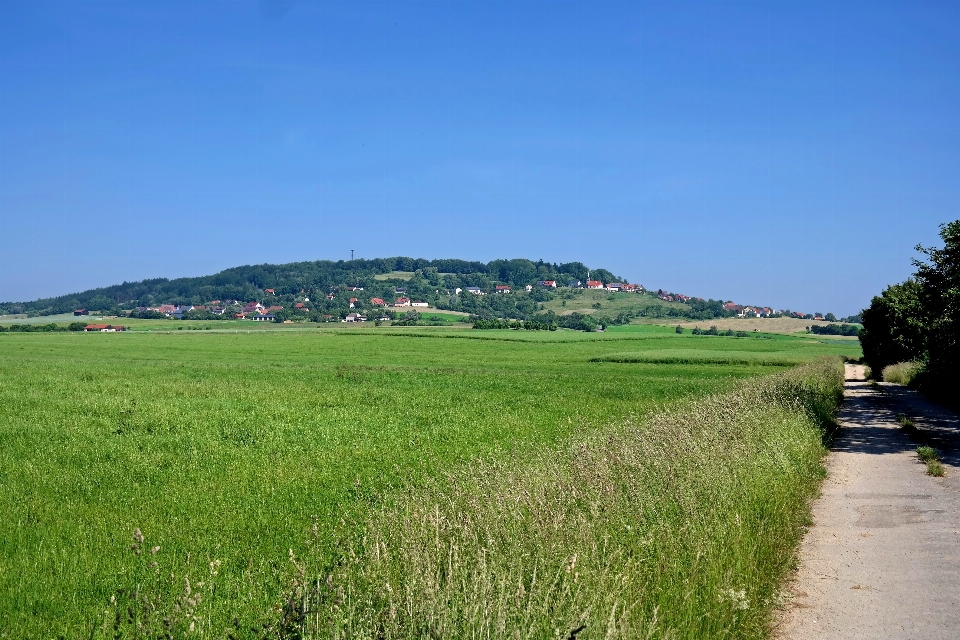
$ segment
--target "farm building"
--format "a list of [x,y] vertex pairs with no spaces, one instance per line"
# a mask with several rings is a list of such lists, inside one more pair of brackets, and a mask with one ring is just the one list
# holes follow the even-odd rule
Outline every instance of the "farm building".
[[83,330],[87,332],[119,332],[126,331],[126,327],[122,326],[117,326],[106,324],[88,324]]

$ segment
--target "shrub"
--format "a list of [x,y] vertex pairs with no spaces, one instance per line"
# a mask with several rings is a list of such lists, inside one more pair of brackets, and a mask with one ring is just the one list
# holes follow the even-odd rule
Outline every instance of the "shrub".
[[683,332],[683,328],[679,325],[677,325],[675,331],[678,334],[682,334]]
[[913,362],[901,362],[884,367],[882,371],[882,380],[886,382],[890,382],[903,385],[910,385],[921,369],[919,363]]
[[923,462],[927,463],[934,460],[938,460],[938,455],[937,451],[933,447],[927,446],[921,446],[917,448],[917,455]]

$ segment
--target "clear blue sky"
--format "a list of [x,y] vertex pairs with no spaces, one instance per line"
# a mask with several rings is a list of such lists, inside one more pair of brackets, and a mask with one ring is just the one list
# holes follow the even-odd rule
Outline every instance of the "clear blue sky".
[[960,3],[796,2],[421,1],[391,2],[84,2],[0,3],[0,300],[26,300],[146,277],[200,275],[242,264],[304,260],[391,256],[581,260],[654,288],[814,312],[855,313],[887,284],[908,277],[915,243],[935,243],[938,224],[958,217],[960,194]]

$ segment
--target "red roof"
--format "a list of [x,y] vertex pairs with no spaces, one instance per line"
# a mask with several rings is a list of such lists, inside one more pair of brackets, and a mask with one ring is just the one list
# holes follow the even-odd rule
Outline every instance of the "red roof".
[[380,298],[371,298],[371,304],[382,306],[386,305],[385,301]]
[[350,298],[349,302],[353,303],[358,301],[358,299],[356,298]]
[[304,303],[299,302],[295,304],[295,308],[300,309],[305,308],[305,307]]
[[603,285],[602,281],[598,281],[588,280],[587,282],[587,286],[590,287],[602,287]]

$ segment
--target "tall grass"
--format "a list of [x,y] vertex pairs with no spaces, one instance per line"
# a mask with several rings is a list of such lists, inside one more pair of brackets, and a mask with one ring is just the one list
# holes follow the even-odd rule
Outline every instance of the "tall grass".
[[920,371],[920,365],[916,362],[902,362],[884,367],[882,371],[882,377],[883,381],[904,385],[909,385]]
[[770,612],[808,516],[808,502],[822,478],[823,436],[842,398],[843,373],[837,361],[823,361],[743,384],[734,391],[696,400],[642,421],[624,420],[560,448],[515,452],[480,461],[428,483],[409,488],[370,512],[356,533],[344,532],[339,556],[297,559],[297,577],[286,609],[290,626],[311,637],[350,638],[531,638],[764,637]]

